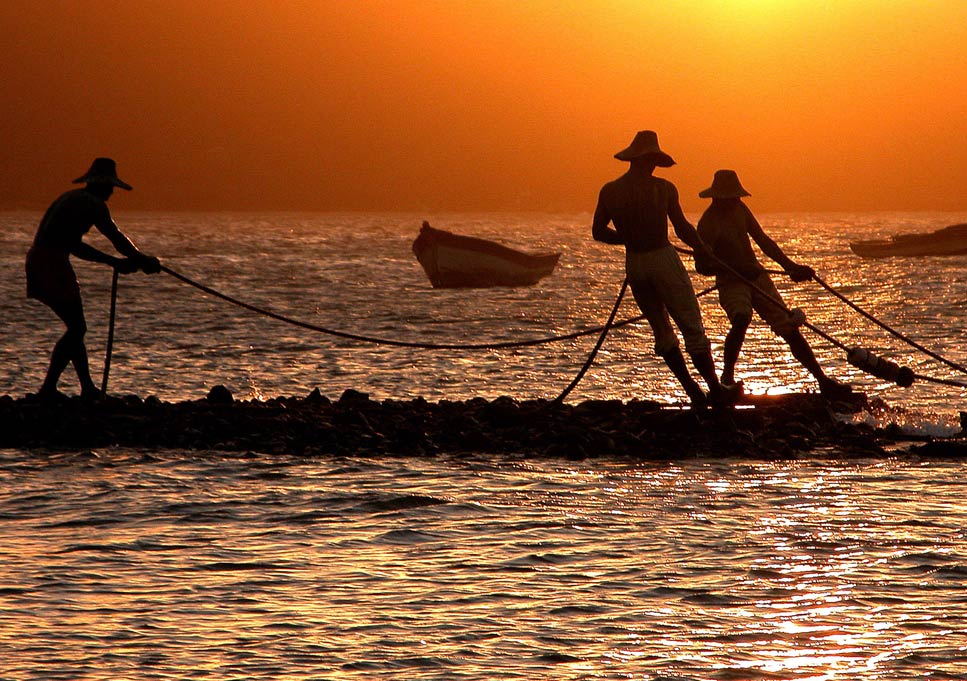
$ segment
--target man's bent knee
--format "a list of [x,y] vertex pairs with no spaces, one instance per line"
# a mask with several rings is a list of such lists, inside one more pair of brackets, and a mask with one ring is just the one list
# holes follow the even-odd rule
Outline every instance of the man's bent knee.
[[747,328],[751,323],[752,318],[751,313],[739,312],[730,316],[730,322],[733,328],[737,327],[742,328]]
[[74,320],[70,323],[67,324],[67,328],[63,336],[66,339],[70,342],[83,342],[87,332],[88,328],[85,320],[83,318],[79,320]]
[[686,338],[685,345],[686,351],[691,355],[705,353],[711,351],[711,342],[706,336],[701,338]]
[[68,331],[83,338],[87,331],[87,326],[83,308],[79,301],[66,301],[66,302],[50,305],[53,310],[66,326]]
[[668,337],[661,339],[656,339],[654,347],[654,351],[656,355],[664,358],[668,355],[673,354],[680,349],[678,338],[673,334]]

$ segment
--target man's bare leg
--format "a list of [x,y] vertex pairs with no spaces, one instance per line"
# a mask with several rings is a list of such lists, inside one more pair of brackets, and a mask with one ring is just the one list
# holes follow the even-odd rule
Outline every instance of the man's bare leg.
[[664,353],[661,356],[667,365],[684,389],[690,400],[693,407],[704,407],[706,402],[706,397],[700,386],[692,377],[686,364],[685,359],[680,349],[676,347],[672,350]]
[[79,300],[49,305],[68,328],[56,343],[52,352],[51,359],[40,393],[43,397],[57,395],[57,385],[63,372],[69,363],[73,364],[79,380],[83,397],[91,398],[99,396],[99,391],[91,378],[88,357],[84,340],[87,328],[82,305]]

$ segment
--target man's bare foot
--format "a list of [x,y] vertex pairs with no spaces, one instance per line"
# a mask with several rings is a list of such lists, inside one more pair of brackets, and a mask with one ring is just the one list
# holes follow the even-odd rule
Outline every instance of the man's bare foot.
[[737,383],[721,384],[711,389],[709,394],[711,406],[715,409],[724,409],[734,407],[739,398],[741,397],[743,389],[742,382]]
[[42,387],[34,396],[37,400],[43,403],[52,403],[61,402],[67,400],[67,396],[59,391],[55,388],[48,388]]
[[94,402],[99,401],[102,397],[102,392],[97,388],[92,386],[87,388],[83,389],[81,395],[81,399],[88,402]]
[[820,391],[822,396],[826,399],[831,401],[850,400],[855,394],[850,385],[845,383],[840,382],[833,379],[828,379],[820,383]]

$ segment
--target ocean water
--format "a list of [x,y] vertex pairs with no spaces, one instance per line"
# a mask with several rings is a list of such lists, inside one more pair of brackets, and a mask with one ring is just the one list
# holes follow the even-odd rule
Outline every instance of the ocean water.
[[[534,339],[599,326],[607,319],[623,278],[622,250],[591,241],[588,215],[529,214],[434,216],[404,215],[232,214],[119,215],[117,221],[142,248],[187,277],[246,302],[313,324],[370,337],[429,343],[472,343]],[[316,388],[333,397],[350,388],[369,392],[374,399],[464,399],[476,396],[556,397],[581,367],[597,337],[533,347],[496,351],[422,350],[348,341],[290,326],[209,297],[163,273],[151,277],[139,273],[121,278],[110,384],[112,391],[175,400],[202,398],[211,386],[223,383],[242,399],[307,393]],[[814,267],[821,278],[879,319],[946,358],[966,363],[967,260],[960,258],[863,260],[850,253],[847,241],[901,231],[928,230],[967,218],[958,214],[872,215],[765,215],[760,219],[791,256]],[[555,274],[532,288],[433,290],[410,249],[424,217],[440,228],[495,239],[526,250],[562,252]],[[5,322],[0,341],[0,393],[19,396],[35,390],[43,377],[50,347],[63,330],[50,311],[23,296],[23,255],[31,240],[37,214],[4,214],[0,242],[0,311]],[[672,403],[685,399],[677,384],[653,353],[650,331],[644,323],[612,332],[594,365],[571,399],[648,397]],[[926,375],[957,380],[965,377],[908,347],[845,306],[814,283],[797,284],[777,275],[775,281],[790,305],[805,310],[809,321],[850,347],[858,344]],[[899,406],[955,414],[962,408],[964,389],[920,382],[905,390],[865,375],[847,364],[843,351],[806,331],[828,373]],[[763,323],[752,325],[738,370],[751,392],[814,391],[814,382]],[[86,301],[92,369],[97,376],[103,363],[111,276],[104,266],[76,263]],[[702,298],[703,312],[717,357],[727,326],[714,292]],[[629,294],[618,318],[639,314]],[[713,280],[695,274],[695,289],[705,289]],[[75,379],[67,373],[61,389],[75,393]],[[104,238],[94,232],[89,242],[110,249]]]
[[[779,464],[703,458],[654,465],[607,455],[582,464],[477,455],[385,460],[364,456],[327,460],[216,452],[0,450],[0,679],[503,679],[967,679],[965,463],[897,457],[874,461],[806,460]],[[361,335],[418,342],[473,343],[539,338],[603,324],[621,285],[622,252],[589,239],[589,215],[118,214],[118,223],[141,247],[178,272],[239,299],[306,322]],[[596,338],[500,351],[431,351],[361,343],[318,334],[235,308],[166,275],[122,277],[110,391],[177,400],[202,398],[211,386],[223,383],[242,399],[359,389],[378,399],[554,398],[579,370]],[[963,223],[958,214],[760,215],[760,221],[789,254],[882,321],[956,363],[964,363],[967,267],[961,258],[861,260],[849,253],[848,240]],[[496,239],[527,250],[560,250],[562,259],[554,275],[530,289],[432,290],[409,248],[423,218],[440,228]],[[37,389],[59,328],[51,313],[23,295],[22,262],[39,214],[3,213],[0,234],[0,393],[18,397]],[[616,329],[570,400],[652,398],[675,404],[685,398],[652,353],[647,326]],[[806,332],[827,372],[884,401],[896,411],[859,418],[896,420],[912,433],[953,433],[965,401],[963,388],[922,381],[904,390],[849,367],[841,350]],[[873,350],[924,375],[960,381],[966,377],[902,344],[816,286],[775,278],[787,301],[840,342]],[[752,392],[812,391],[813,381],[760,323],[750,330],[738,372]],[[90,328],[88,343],[96,376],[103,363],[110,284],[107,269],[78,263]],[[712,293],[701,300],[717,356],[726,325]],[[618,317],[638,314],[628,299]],[[69,372],[61,387],[75,393]],[[695,275],[697,290],[711,282]]]

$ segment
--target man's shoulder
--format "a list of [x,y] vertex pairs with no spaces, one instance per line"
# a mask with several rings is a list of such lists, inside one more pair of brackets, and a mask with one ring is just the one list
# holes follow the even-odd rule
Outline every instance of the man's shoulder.
[[626,173],[604,184],[601,190],[602,193],[620,191],[625,190],[631,187],[645,185],[645,186],[660,187],[674,191],[678,190],[672,182],[664,178],[651,175],[643,177],[630,175]]
[[60,194],[62,199],[66,199],[80,201],[86,201],[97,200],[95,196],[81,187],[74,187]]
[[617,188],[623,186],[626,176],[622,175],[603,184],[600,191],[602,193],[612,192]]
[[744,217],[748,220],[752,222],[757,222],[754,214],[750,207],[743,201],[740,199],[738,203],[739,205],[739,209],[742,213]]
[[703,212],[698,221],[696,227],[697,229],[708,228],[712,226],[717,222],[715,212],[708,206]]
[[622,195],[627,193],[627,188],[625,183],[623,182],[624,176],[606,182],[599,191],[599,203],[609,204]]
[[69,190],[63,193],[52,203],[49,214],[52,219],[86,222],[90,224],[103,222],[110,219],[110,212],[105,201],[84,190],[83,188]]
[[106,209],[106,202],[82,188],[75,188],[64,192],[55,202],[63,204],[82,208],[87,207],[97,209],[102,207]]
[[740,229],[744,231],[746,224],[746,213],[743,205],[740,201],[737,205],[731,206],[722,206],[710,205],[704,212],[699,220],[698,227],[709,229]]
[[110,211],[105,200],[82,189],[74,191],[78,191],[78,200],[79,204],[90,210],[95,216],[100,217],[105,216],[110,217]]
[[656,177],[655,180],[657,180],[659,184],[658,185],[664,190],[667,197],[673,197],[677,199],[678,195],[678,191],[676,186],[669,180],[660,177]]

